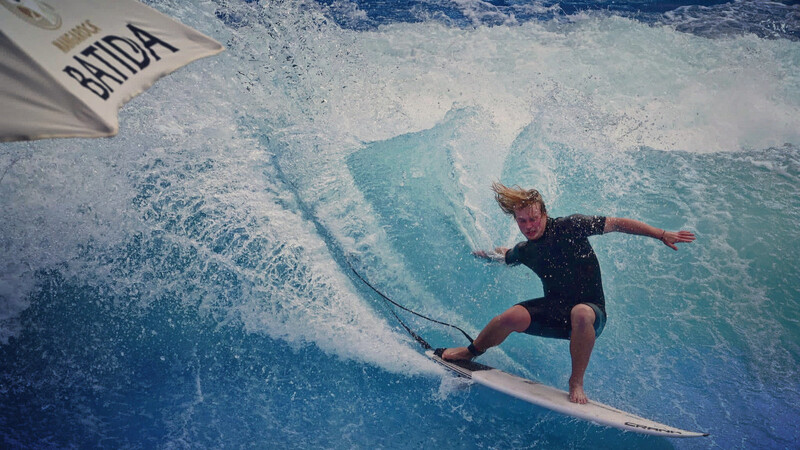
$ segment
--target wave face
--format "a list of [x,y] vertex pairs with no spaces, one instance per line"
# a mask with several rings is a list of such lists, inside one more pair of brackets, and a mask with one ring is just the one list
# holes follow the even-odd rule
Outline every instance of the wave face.
[[[551,2],[417,1],[399,2],[301,1],[251,2],[178,0],[153,6],[225,44],[227,52],[193,64],[164,79],[122,109],[120,136],[99,140],[56,140],[1,145],[0,167],[0,442],[9,447],[430,447],[475,448],[498,447],[793,447],[798,443],[800,348],[800,262],[793,256],[800,248],[800,49],[796,6],[772,2],[682,3],[664,11],[658,2]],[[465,387],[429,362],[378,296],[352,275],[351,266],[395,300],[421,313],[458,325],[474,335],[494,316],[520,300],[541,296],[541,283],[526,269],[486,265],[470,256],[471,250],[513,245],[522,235],[494,203],[489,186],[493,180],[539,188],[553,217],[581,213],[638,218],[661,228],[694,230],[699,240],[675,253],[654,240],[616,234],[591,238],[604,274],[609,322],[595,349],[586,382],[591,398],[676,426],[712,433],[703,441],[661,440],[580,423],[478,387]],[[482,361],[565,389],[570,372],[567,342],[514,335]],[[397,310],[405,322],[437,347],[464,343],[458,333]]]

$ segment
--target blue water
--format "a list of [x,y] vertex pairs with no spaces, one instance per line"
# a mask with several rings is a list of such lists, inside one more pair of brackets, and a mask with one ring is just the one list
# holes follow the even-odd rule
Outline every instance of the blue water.
[[[789,2],[540,2],[467,0],[270,2],[177,0],[147,3],[222,42],[228,51],[173,73],[121,109],[121,134],[109,140],[54,140],[0,145],[0,445],[4,447],[253,448],[800,448],[800,261],[800,51],[800,8]],[[539,188],[554,217],[577,212],[639,218],[663,229],[692,229],[699,238],[676,253],[654,240],[617,234],[592,238],[603,272],[610,319],[595,349],[586,379],[589,397],[674,426],[712,433],[700,440],[657,439],[577,421],[452,378],[425,358],[379,298],[350,274],[348,262],[398,302],[475,334],[492,317],[518,301],[541,295],[541,285],[527,269],[487,265],[469,256],[471,250],[515,243],[522,237],[494,203],[488,186],[495,180]],[[482,357],[482,362],[565,389],[569,373],[568,343],[516,335]],[[461,334],[399,312],[407,323],[436,347],[465,343]]]

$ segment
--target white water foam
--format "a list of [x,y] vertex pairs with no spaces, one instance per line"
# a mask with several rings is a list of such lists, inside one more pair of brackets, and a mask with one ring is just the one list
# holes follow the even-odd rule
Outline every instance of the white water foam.
[[[162,81],[124,109],[122,135],[111,140],[79,140],[3,145],[0,167],[8,169],[1,183],[5,256],[2,266],[4,308],[1,313],[4,340],[18,332],[12,323],[25,308],[36,271],[65,264],[72,277],[102,280],[123,293],[136,288],[146,303],[161,291],[179,292],[190,279],[151,281],[135,270],[119,280],[97,256],[112,253],[135,234],[159,235],[184,251],[197,254],[188,273],[211,273],[211,262],[232,271],[247,286],[241,298],[228,300],[218,287],[202,287],[186,301],[205,311],[223,311],[223,319],[289,342],[308,343],[348,358],[363,358],[392,370],[427,371],[407,342],[357,294],[283,183],[289,180],[303,204],[346,253],[356,253],[378,270],[368,273],[390,288],[404,287],[435,313],[448,309],[405,274],[404,263],[385,242],[384,235],[346,169],[345,158],[368,143],[434,127],[452,111],[466,108],[476,112],[474,132],[464,132],[452,141],[459,181],[464,187],[466,207],[478,221],[474,246],[507,239],[512,231],[498,231],[484,186],[501,175],[502,165],[523,129],[535,123],[545,152],[552,143],[601,155],[644,147],[695,152],[731,151],[800,142],[800,89],[796,69],[800,55],[797,43],[744,37],[711,40],[616,17],[576,17],[570,22],[456,29],[435,23],[396,24],[365,32],[340,29],[318,12],[293,2],[267,6],[178,2],[161,8],[226,44],[229,51],[212,60],[199,62]],[[264,259],[245,269],[238,260],[253,241],[265,242]],[[243,228],[242,240],[216,251],[212,243]],[[390,348],[394,362],[375,355],[378,348]],[[205,213],[198,223],[191,222],[197,210]],[[98,248],[80,257],[89,242]],[[289,269],[268,274],[285,263]],[[548,186],[557,200],[558,186]]]

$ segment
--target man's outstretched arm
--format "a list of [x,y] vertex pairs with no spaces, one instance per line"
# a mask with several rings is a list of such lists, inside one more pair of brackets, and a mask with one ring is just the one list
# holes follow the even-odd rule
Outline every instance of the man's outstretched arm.
[[678,250],[676,243],[689,243],[695,240],[695,235],[691,232],[683,230],[675,232],[669,231],[654,227],[643,222],[637,220],[625,218],[607,217],[604,230],[604,233],[615,232],[620,232],[637,235],[648,236],[660,240],[666,245],[674,250]]
[[473,251],[472,253],[474,256],[486,259],[490,261],[499,262],[505,262],[505,258],[506,254],[509,250],[509,248],[503,247],[497,247],[492,251],[488,251],[481,250]]

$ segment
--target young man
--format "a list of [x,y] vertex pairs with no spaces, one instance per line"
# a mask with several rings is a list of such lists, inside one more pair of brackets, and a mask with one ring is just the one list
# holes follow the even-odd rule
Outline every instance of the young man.
[[542,197],[537,190],[526,190],[516,186],[510,188],[494,182],[492,188],[502,210],[515,218],[521,232],[527,239],[511,249],[498,247],[493,252],[475,251],[476,256],[513,265],[524,264],[536,273],[543,283],[544,297],[521,302],[491,320],[469,347],[446,349],[442,355],[443,359],[452,360],[470,359],[479,356],[491,347],[499,345],[513,332],[570,340],[572,371],[569,381],[569,397],[572,402],[586,404],[588,400],[583,388],[584,376],[596,338],[602,331],[606,321],[605,302],[598,260],[588,240],[588,236],[617,232],[646,236],[658,239],[673,250],[677,250],[676,243],[688,243],[695,240],[694,234],[688,231],[669,232],[632,219],[610,217],[575,215],[558,218],[549,218]]

